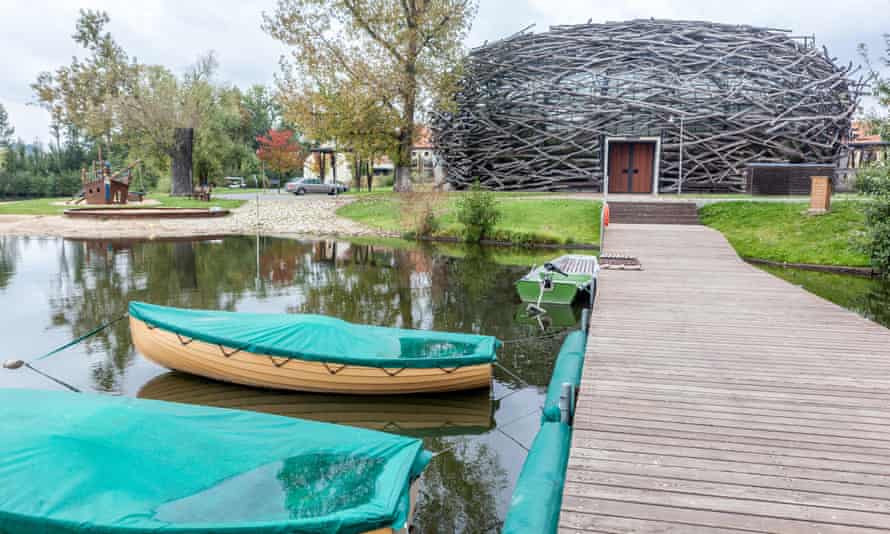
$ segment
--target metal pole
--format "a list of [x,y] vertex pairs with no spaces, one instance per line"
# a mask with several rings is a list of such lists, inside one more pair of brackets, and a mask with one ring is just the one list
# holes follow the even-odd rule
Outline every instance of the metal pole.
[[682,194],[683,172],[683,161],[684,139],[684,117],[680,116],[680,142],[679,165],[679,172],[678,191],[678,195]]

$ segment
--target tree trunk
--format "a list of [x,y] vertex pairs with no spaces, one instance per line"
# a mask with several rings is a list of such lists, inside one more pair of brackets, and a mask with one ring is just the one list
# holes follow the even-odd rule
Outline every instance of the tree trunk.
[[417,90],[417,73],[416,62],[418,54],[418,42],[416,22],[409,18],[409,37],[407,59],[405,65],[405,85],[402,92],[403,104],[403,109],[399,134],[399,147],[396,160],[394,162],[394,192],[410,192],[412,188],[411,174],[412,176],[411,155],[413,144],[414,125]]
[[368,192],[372,192],[373,180],[373,159],[369,159],[366,164],[365,173],[366,171],[367,180]]
[[172,162],[171,166],[172,176],[172,196],[185,196],[191,194],[193,189],[192,178],[192,171],[194,132],[194,128],[176,128],[174,132],[174,142],[171,154]]
[[412,176],[411,153],[413,145],[413,133],[414,99],[406,96],[405,101],[405,110],[403,114],[402,127],[399,136],[399,147],[397,157],[394,163],[394,178],[393,187],[395,192],[410,192],[412,188]]

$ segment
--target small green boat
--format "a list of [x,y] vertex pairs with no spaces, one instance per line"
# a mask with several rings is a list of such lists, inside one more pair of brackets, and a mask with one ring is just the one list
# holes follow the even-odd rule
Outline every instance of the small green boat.
[[579,293],[587,293],[588,299],[595,290],[596,279],[599,268],[597,257],[590,255],[564,255],[540,266],[534,266],[529,273],[516,282],[517,291],[522,301],[538,305],[545,304],[570,304],[578,297]]
[[577,326],[581,318],[581,310],[579,306],[575,306],[562,304],[549,304],[541,305],[539,310],[531,310],[525,303],[519,304],[514,315],[514,320],[517,324],[532,325],[539,326],[543,328],[569,328]]
[[380,432],[252,412],[128,398],[62,392],[0,389],[0,489],[0,532],[23,534],[70,534],[78,531],[99,534],[133,534],[166,533],[193,534],[406,533],[412,507],[413,486],[431,458],[420,440]]

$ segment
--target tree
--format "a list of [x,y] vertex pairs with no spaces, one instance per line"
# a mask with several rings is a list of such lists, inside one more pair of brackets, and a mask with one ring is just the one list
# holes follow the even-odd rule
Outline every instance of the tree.
[[116,98],[114,106],[117,118],[120,122],[122,139],[132,146],[140,146],[143,151],[165,154],[171,158],[172,195],[189,195],[193,188],[192,178],[195,131],[203,126],[213,112],[217,103],[215,89],[209,81],[218,64],[211,53],[200,58],[180,80],[162,66],[147,66],[140,69],[139,74],[132,82],[127,92]]
[[280,107],[271,90],[265,86],[256,84],[252,86],[241,95],[241,106],[247,133],[249,142],[253,144],[254,150],[260,147],[256,140],[257,136],[279,126],[281,115]]
[[186,195],[192,192],[193,157],[196,139],[200,142],[203,134],[198,130],[214,110],[219,92],[209,81],[218,64],[212,53],[205,55],[182,77],[178,78],[165,68],[157,65],[143,65],[131,59],[104,28],[111,20],[106,12],[81,10],[73,39],[90,53],[83,61],[75,57],[70,65],[61,67],[52,72],[42,72],[32,86],[41,105],[50,112],[57,150],[61,152],[59,138],[64,130],[75,137],[81,132],[105,144],[108,155],[115,141],[122,141],[134,152],[152,159],[170,158],[173,195]]
[[[475,0],[279,0],[274,15],[264,14],[264,30],[277,39],[294,47],[292,55],[293,63],[281,62],[285,80],[290,80],[282,88],[320,97],[327,105],[319,114],[319,120],[343,120],[345,115],[330,111],[359,102],[359,109],[385,118],[373,131],[386,146],[393,145],[391,155],[396,169],[394,189],[402,192],[411,189],[411,152],[418,111],[424,111],[423,104],[434,101],[447,102],[456,80],[456,69],[462,53],[461,43],[477,10]],[[313,111],[309,106],[302,115],[312,115]],[[309,105],[315,99],[310,98],[304,101]]]
[[294,140],[294,132],[290,130],[280,130],[270,129],[265,136],[259,136],[255,139],[259,145],[256,155],[281,177],[286,173],[302,167],[305,159],[305,153],[301,145]]
[[4,147],[8,145],[15,131],[14,127],[10,124],[7,112],[4,106],[0,102],[0,147]]
[[111,147],[114,124],[113,100],[124,92],[131,81],[138,74],[139,68],[135,61],[131,62],[124,51],[104,28],[111,20],[106,12],[82,9],[72,38],[90,53],[84,60],[74,57],[70,65],[60,67],[54,72],[42,72],[31,86],[35,92],[40,105],[50,112],[56,135],[60,133],[62,125],[72,125],[95,139],[103,141],[107,147]]

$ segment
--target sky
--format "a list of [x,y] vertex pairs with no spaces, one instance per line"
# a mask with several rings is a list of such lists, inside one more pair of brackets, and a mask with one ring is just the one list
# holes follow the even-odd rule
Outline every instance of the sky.
[[[261,30],[261,12],[274,10],[276,0],[81,0],[77,3],[63,0],[0,0],[0,102],[6,107],[17,136],[29,142],[37,138],[48,139],[49,114],[33,104],[34,98],[30,85],[39,73],[69,63],[73,55],[83,55],[71,38],[79,7],[106,10],[112,19],[108,29],[131,57],[135,56],[142,63],[158,63],[180,73],[202,53],[213,50],[221,63],[218,78],[242,87],[258,83],[272,85],[280,56],[288,51]],[[550,25],[601,22],[651,17],[744,24],[792,30],[795,34],[816,35],[817,44],[826,46],[839,63],[861,63],[856,46],[864,42],[876,57],[883,49],[882,34],[890,32],[890,0],[602,0],[480,0],[479,11],[465,45],[471,47],[508,36],[534,23],[533,31],[544,32]],[[866,109],[874,105],[868,100]]]

